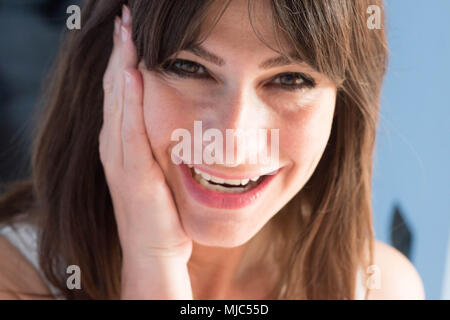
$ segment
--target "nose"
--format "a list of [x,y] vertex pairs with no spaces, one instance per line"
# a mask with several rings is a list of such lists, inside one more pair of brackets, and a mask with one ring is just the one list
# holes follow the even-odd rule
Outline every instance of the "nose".
[[[222,93],[213,108],[213,111],[207,115],[203,121],[204,130],[211,129],[216,129],[220,131],[223,137],[223,144],[222,148],[224,157],[224,165],[232,167],[248,164],[261,164],[262,160],[267,158],[272,149],[271,142],[273,140],[271,134],[273,116],[269,107],[259,98],[255,89],[251,86],[245,86],[241,86],[226,90]],[[204,140],[204,146],[209,144],[210,142]]]
[[250,88],[242,87],[228,90],[228,92],[223,94],[221,99],[218,102],[218,109],[217,116],[214,117],[214,121],[218,128],[223,130],[228,129],[244,129],[257,128],[265,125],[264,116],[264,106],[260,99],[256,95],[255,91]]

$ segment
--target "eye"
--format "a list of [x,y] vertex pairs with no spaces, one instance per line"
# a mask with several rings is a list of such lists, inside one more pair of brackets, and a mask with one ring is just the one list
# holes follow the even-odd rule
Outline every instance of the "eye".
[[195,62],[189,60],[179,59],[172,59],[164,63],[162,67],[163,71],[167,73],[171,73],[184,78],[188,77],[195,78],[205,78],[209,76],[209,75],[205,67]]
[[285,73],[276,76],[271,84],[273,84],[286,90],[296,90],[306,88],[312,88],[316,86],[315,82],[312,78],[301,73],[293,72]]

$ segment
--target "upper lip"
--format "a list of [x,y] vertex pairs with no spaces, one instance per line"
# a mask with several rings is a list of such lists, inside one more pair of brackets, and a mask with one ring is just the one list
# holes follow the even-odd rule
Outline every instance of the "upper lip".
[[256,177],[262,176],[264,175],[275,174],[280,168],[265,169],[261,169],[250,173],[246,170],[245,173],[233,173],[232,175],[227,173],[221,172],[216,171],[207,167],[200,165],[194,164],[190,165],[190,164],[187,166],[192,166],[195,168],[208,174],[219,178],[232,180],[235,179],[250,179]]

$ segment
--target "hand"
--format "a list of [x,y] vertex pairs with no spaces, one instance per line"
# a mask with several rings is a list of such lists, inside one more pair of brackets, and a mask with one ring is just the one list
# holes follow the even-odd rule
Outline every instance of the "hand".
[[131,259],[145,259],[149,257],[176,257],[188,261],[192,250],[192,241],[184,231],[170,190],[166,182],[165,177],[159,165],[153,156],[144,121],[143,110],[143,82],[141,73],[137,69],[137,53],[131,38],[131,16],[128,8],[124,7],[122,18],[115,17],[114,46],[103,80],[104,96],[104,121],[99,138],[101,160],[112,199],[123,255]]

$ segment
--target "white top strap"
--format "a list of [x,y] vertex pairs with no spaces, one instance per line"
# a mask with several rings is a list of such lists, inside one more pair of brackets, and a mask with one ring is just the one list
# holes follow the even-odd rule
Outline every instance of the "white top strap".
[[22,223],[14,223],[10,225],[0,225],[0,234],[10,241],[10,243],[16,247],[30,262],[35,268],[41,277],[44,282],[48,287],[50,291],[56,299],[65,299],[60,293],[60,291],[50,283],[46,278],[43,273],[40,269],[38,262],[37,241],[37,236],[36,231],[34,227],[28,224],[20,222]]

